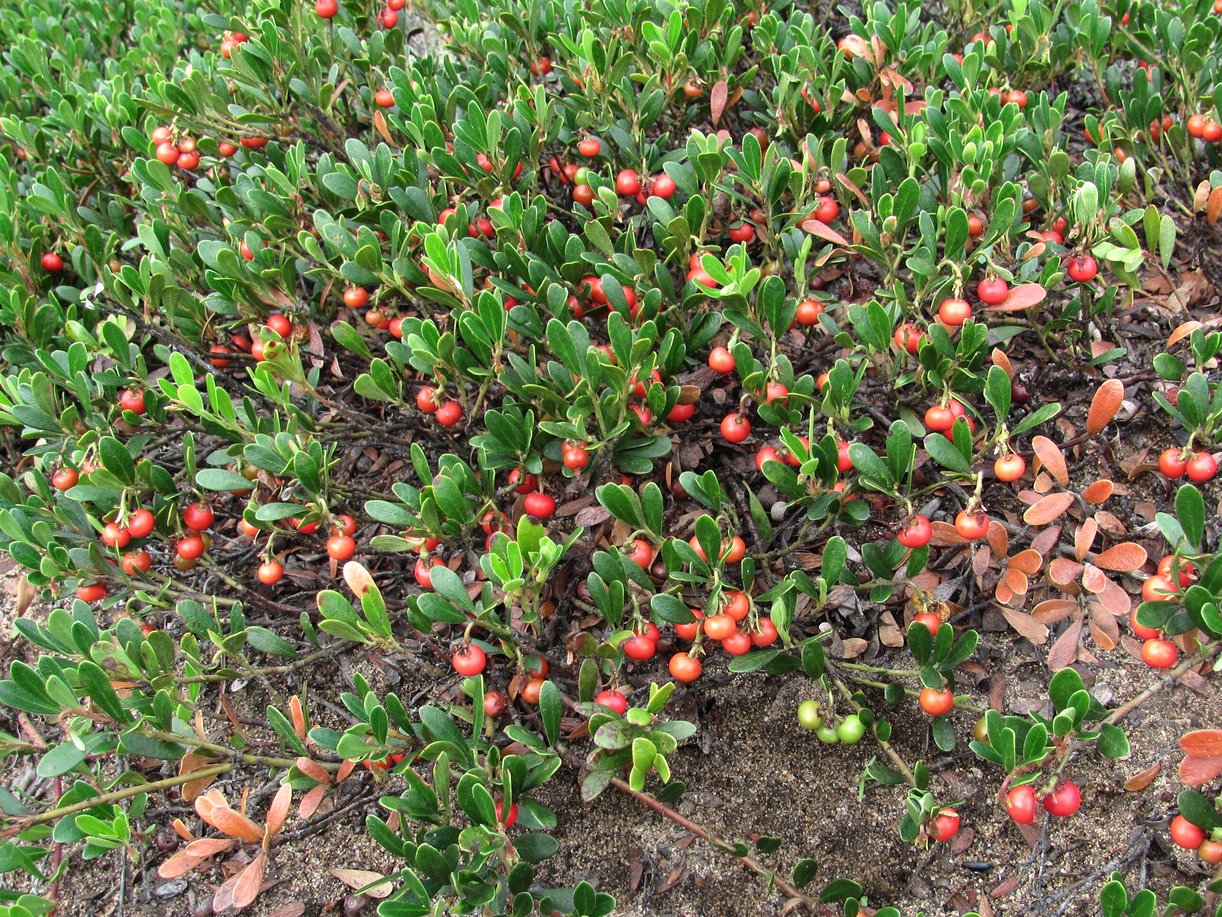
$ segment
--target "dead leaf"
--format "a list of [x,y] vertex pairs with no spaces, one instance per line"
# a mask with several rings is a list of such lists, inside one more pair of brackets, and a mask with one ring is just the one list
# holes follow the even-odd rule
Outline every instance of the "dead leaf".
[[1040,434],[1032,438],[1032,448],[1041,465],[1045,468],[1062,487],[1069,487],[1069,478],[1065,458],[1059,447],[1048,438]]
[[847,248],[851,243],[835,230],[816,219],[808,219],[801,224],[802,229],[833,244]]
[[1019,611],[1003,608],[1002,613],[1009,624],[1023,637],[1035,645],[1043,645],[1048,642],[1049,630],[1045,625],[1038,622],[1031,616]]
[[986,311],[993,312],[1009,312],[1022,311],[1036,306],[1046,298],[1047,292],[1043,286],[1037,283],[1024,283],[1011,288],[1007,297],[999,304],[985,306]]
[[1055,672],[1067,667],[1076,659],[1078,652],[1078,645],[1081,637],[1082,619],[1080,616],[1072,622],[1055,642],[1049,652],[1047,663],[1049,670]]
[[1039,526],[1048,524],[1063,514],[1074,503],[1074,496],[1066,492],[1059,492],[1045,496],[1027,510],[1022,517],[1028,525]]
[[869,646],[868,642],[861,638],[850,637],[843,640],[841,658],[846,659],[853,659],[862,655]]
[[1109,379],[1100,384],[1093,395],[1088,414],[1086,427],[1088,434],[1094,435],[1100,432],[1113,420],[1122,404],[1124,395],[1124,385],[1117,379]]
[[1216,729],[1202,729],[1191,731],[1180,737],[1179,744],[1181,750],[1190,755],[1199,756],[1222,756],[1222,730]]
[[1006,374],[1012,378],[1014,374],[1011,362],[1007,354],[999,348],[994,348],[991,353],[991,360],[993,364],[999,366]]
[[1139,792],[1147,788],[1153,781],[1161,771],[1161,762],[1157,762],[1152,766],[1127,779],[1124,784],[1125,790],[1129,792]]
[[1088,607],[1090,611],[1090,627],[1092,639],[1103,651],[1110,651],[1117,645],[1120,636],[1116,618],[1112,616],[1098,603],[1090,603]]
[[261,890],[267,864],[267,856],[261,850],[252,862],[233,881],[232,901],[234,908],[239,910],[248,906],[256,899]]
[[371,898],[381,899],[389,896],[395,888],[393,882],[383,881],[386,877],[379,873],[365,870],[340,868],[331,870],[332,874],[347,886],[355,890],[364,888],[372,883],[381,881],[381,884],[363,893]]
[[1084,565],[1081,578],[1082,586],[1089,592],[1096,594],[1101,593],[1105,587],[1105,583],[1108,581],[1106,575],[1097,567],[1089,563]]
[[712,88],[710,96],[710,111],[712,123],[715,128],[718,124],[726,106],[728,95],[728,85],[726,79],[721,79],[716,82]]
[[320,764],[306,757],[299,757],[295,762],[298,770],[304,775],[320,784],[331,784],[331,775]]
[[258,843],[262,841],[264,834],[263,829],[249,818],[229,807],[217,805],[210,809],[207,815],[199,813],[201,818],[210,825],[230,836],[249,843]]
[[1078,602],[1065,599],[1048,599],[1037,604],[1032,610],[1031,616],[1042,624],[1051,625],[1067,618],[1080,608]]
[[1169,336],[1165,345],[1165,349],[1169,350],[1177,343],[1181,340],[1190,336],[1192,332],[1202,327],[1202,323],[1197,320],[1188,320],[1178,325]]
[[326,796],[328,787],[324,784],[319,784],[308,791],[303,797],[299,805],[298,815],[302,819],[308,819],[317,812]]
[[1190,755],[1184,758],[1179,767],[1179,775],[1182,781],[1190,786],[1199,786],[1212,780],[1222,773],[1222,755],[1207,757],[1199,757]]
[[[216,780],[219,775],[211,774],[187,782],[181,785],[180,791],[184,801],[190,802],[196,799]],[[209,758],[194,752],[189,752],[180,760],[179,775],[183,776],[190,773],[207,768],[217,763],[215,759]]]
[[1059,541],[1061,528],[1058,526],[1054,526],[1043,529],[1033,537],[1030,548],[1045,557],[1049,556]]
[[1212,226],[1216,226],[1220,215],[1222,215],[1222,185],[1213,189],[1209,196],[1206,212],[1207,222]]
[[1007,565],[1028,575],[1035,575],[1042,566],[1043,556],[1037,551],[1029,548],[1015,555],[1008,560]]
[[302,917],[305,912],[305,905],[299,902],[293,902],[284,905],[268,913],[267,917]]
[[594,504],[583,508],[574,515],[574,524],[579,526],[588,527],[600,524],[610,518],[610,512],[600,505]]
[[179,851],[172,856],[158,868],[158,876],[163,879],[174,879],[186,874],[198,866],[201,860],[192,856],[185,851]]
[[237,842],[231,838],[205,838],[191,841],[183,851],[197,860],[203,860],[232,849]]
[[389,145],[393,147],[395,144],[387,129],[387,123],[384,114],[379,110],[375,110],[373,116],[373,124],[375,128],[385,141]]
[[1097,535],[1098,525],[1094,519],[1088,517],[1074,533],[1074,555],[1076,560],[1080,562],[1085,559]]
[[1137,570],[1144,565],[1147,559],[1147,552],[1145,548],[1133,542],[1124,542],[1113,546],[1095,557],[1093,561],[1097,566],[1103,569],[1116,572],[1129,573]]
[[1111,480],[1103,479],[1096,481],[1087,487],[1081,494],[1085,502],[1094,505],[1101,504],[1111,497],[1116,487]]
[[265,846],[278,834],[285,822],[291,805],[292,795],[292,787],[286,783],[279,788],[269,808],[266,818],[266,829],[264,841]]

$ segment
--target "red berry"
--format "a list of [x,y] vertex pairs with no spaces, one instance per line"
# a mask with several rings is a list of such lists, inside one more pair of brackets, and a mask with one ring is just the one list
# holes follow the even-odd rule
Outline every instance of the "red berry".
[[338,4],[337,0],[316,0],[315,5],[315,11],[318,16],[325,19],[333,18],[338,13]]
[[743,443],[751,434],[750,422],[743,413],[731,413],[723,419],[720,426],[721,434],[726,441],[734,444]]
[[534,492],[529,494],[524,498],[523,507],[526,513],[533,518],[541,520],[550,518],[556,510],[556,500],[549,495],[539,492]]
[[187,506],[183,513],[183,521],[188,528],[198,532],[207,530],[214,523],[214,513],[208,505],[197,501]]
[[1078,811],[1081,805],[1081,794],[1079,789],[1072,781],[1065,781],[1053,792],[1044,797],[1043,806],[1050,814],[1060,817],[1069,817]]
[[619,172],[616,177],[616,190],[619,195],[627,197],[635,196],[641,189],[641,184],[640,179],[637,173],[630,169],[626,169]]
[[126,531],[132,538],[144,538],[151,534],[155,526],[155,517],[150,510],[142,508],[132,513],[128,520]]
[[462,418],[462,407],[457,401],[447,401],[434,411],[437,422],[441,425],[447,427],[456,425]]
[[612,710],[621,715],[626,713],[628,705],[627,699],[625,695],[618,691],[608,689],[599,692],[594,698],[594,703],[599,704]]
[[1217,460],[1210,453],[1196,453],[1186,464],[1186,474],[1189,480],[1199,483],[1209,481],[1216,475],[1218,468]]
[[326,542],[326,551],[331,558],[339,562],[349,561],[356,553],[356,544],[354,539],[346,535],[334,535]]

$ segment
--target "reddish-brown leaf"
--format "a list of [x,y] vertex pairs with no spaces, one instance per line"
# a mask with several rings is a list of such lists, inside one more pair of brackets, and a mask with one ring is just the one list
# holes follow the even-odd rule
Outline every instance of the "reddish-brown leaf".
[[811,218],[801,224],[802,229],[832,244],[844,247],[849,247],[851,243],[835,230],[819,220]]
[[1216,729],[1202,729],[1192,731],[1181,736],[1179,743],[1181,750],[1187,754],[1201,757],[1222,756],[1222,730]]
[[1038,526],[1046,525],[1059,517],[1073,504],[1074,498],[1072,494],[1065,492],[1058,492],[1047,495],[1026,510],[1023,516],[1024,521],[1029,525]]
[[1222,755],[1206,757],[1200,757],[1189,755],[1182,760],[1179,767],[1179,774],[1182,781],[1191,786],[1199,786],[1213,780],[1222,773]]
[[1023,311],[1039,304],[1046,298],[1047,292],[1043,286],[1037,283],[1024,283],[1011,288],[1006,299],[999,304],[986,306],[986,311],[995,312],[1008,312]]
[[192,856],[184,850],[176,853],[172,856],[158,868],[158,875],[164,879],[174,879],[186,874],[200,864],[200,859]]
[[352,772],[356,766],[356,762],[352,760],[344,760],[341,764],[336,774],[335,779],[335,783],[342,783]]
[[1161,762],[1156,762],[1153,766],[1132,776],[1125,781],[1124,786],[1125,790],[1129,792],[1139,792],[1149,787],[1153,781],[1161,771]]
[[1047,643],[1049,632],[1047,627],[1037,621],[1031,616],[1019,611],[1003,608],[1002,613],[1006,620],[1020,635],[1034,644],[1041,645]]
[[299,757],[296,761],[296,766],[301,773],[318,783],[323,784],[327,784],[331,783],[331,775],[321,765],[311,759],[304,757]]
[[1074,539],[1075,559],[1083,562],[1096,538],[1098,526],[1094,519],[1088,518],[1074,531]]
[[994,588],[994,596],[997,601],[1003,605],[1007,605],[1011,603],[1014,597],[1014,593],[1010,589],[1000,578]]
[[239,910],[248,906],[256,899],[262,888],[267,862],[267,856],[261,850],[241,874],[235,877],[232,895],[232,903],[235,909]]
[[1040,434],[1032,438],[1032,449],[1042,465],[1062,487],[1068,487],[1069,481],[1068,472],[1065,458],[1059,447],[1048,438]]
[[991,353],[991,360],[993,364],[998,366],[1005,371],[1007,375],[1013,378],[1013,370],[1011,362],[1007,354],[999,348],[994,348]]
[[193,835],[180,818],[176,818],[172,821],[171,826],[181,839],[191,841],[195,839]]
[[717,81],[711,89],[710,100],[710,111],[712,123],[716,128],[725,109],[728,96],[728,85],[726,79],[722,79]]
[[986,539],[993,553],[999,557],[1005,557],[1007,553],[1009,537],[1005,528],[995,520],[991,520],[986,533]]
[[1209,196],[1206,213],[1208,223],[1212,226],[1216,226],[1222,211],[1222,185],[1213,189]]
[[1082,496],[1085,502],[1094,505],[1101,504],[1111,497],[1116,487],[1112,481],[1105,479],[1095,481],[1082,492]]
[[1055,642],[1049,651],[1047,663],[1050,670],[1055,672],[1067,667],[1077,658],[1079,642],[1081,638],[1082,620],[1080,616],[1072,622]]
[[1148,555],[1145,548],[1135,542],[1124,542],[1113,546],[1095,557],[1093,562],[1101,568],[1116,572],[1129,573],[1137,570],[1145,564]]
[[844,173],[837,173],[835,176],[837,183],[856,196],[865,207],[870,207],[870,201],[856,184]]
[[1009,568],[1003,573],[1002,578],[1005,583],[1010,589],[1014,593],[1021,596],[1027,593],[1029,584],[1027,575],[1020,570]]
[[1118,643],[1120,636],[1116,618],[1112,617],[1098,602],[1091,602],[1088,606],[1090,613],[1090,628],[1092,638],[1099,647],[1106,651],[1112,650]]
[[1048,578],[1055,585],[1063,589],[1075,583],[1082,570],[1082,565],[1067,558],[1058,557],[1053,559],[1049,564],[1048,571]]
[[1113,420],[1122,405],[1124,396],[1124,385],[1117,379],[1109,379],[1102,382],[1093,395],[1087,418],[1087,433],[1093,435],[1099,433]]
[[298,815],[302,819],[309,819],[318,809],[322,802],[325,798],[328,787],[322,784],[319,784],[308,791],[303,797],[299,805]]
[[290,698],[289,704],[290,716],[295,733],[300,740],[305,741],[307,737],[307,726],[301,701],[299,696],[295,695]]
[[267,813],[266,822],[265,845],[278,834],[285,822],[291,805],[292,793],[292,787],[286,783],[279,788]]
[[1061,530],[1059,526],[1051,526],[1039,532],[1033,537],[1030,548],[1045,557],[1049,556],[1059,541]]
[[1031,614],[1034,619],[1043,624],[1050,625],[1065,619],[1078,610],[1079,606],[1078,602],[1066,599],[1048,599],[1037,604],[1032,610]]
[[235,846],[236,842],[233,838],[204,838],[193,841],[184,848],[185,852],[198,860],[202,860],[230,850]]
[[1108,578],[1103,589],[1098,595],[1099,602],[1109,613],[1116,617],[1128,617],[1132,607],[1132,600],[1130,595],[1121,587],[1109,578]]
[[[180,760],[179,775],[184,776],[219,763],[215,760],[194,752],[189,752]],[[181,795],[184,800],[190,802],[200,796],[217,778],[218,774],[209,774],[181,785]]]
[[204,821],[226,834],[230,836],[249,843],[258,843],[262,841],[264,834],[263,829],[249,818],[227,806],[214,806],[207,816],[201,815]]
[[299,902],[292,902],[279,907],[268,913],[267,917],[302,917],[305,912],[305,905]]
[[1096,594],[1102,592],[1108,579],[1105,574],[1098,568],[1091,564],[1087,563],[1084,566],[1081,578],[1083,588],[1092,593]]
[[1169,350],[1177,343],[1181,340],[1190,336],[1192,332],[1202,327],[1202,323],[1197,320],[1189,320],[1182,323],[1175,328],[1169,336],[1164,348]]
[[1035,575],[1043,564],[1043,556],[1036,550],[1028,548],[1008,559],[1008,566],[1029,575]]
[[379,110],[374,110],[372,122],[375,128],[388,145],[394,148],[395,144],[388,130],[387,123],[384,114]]

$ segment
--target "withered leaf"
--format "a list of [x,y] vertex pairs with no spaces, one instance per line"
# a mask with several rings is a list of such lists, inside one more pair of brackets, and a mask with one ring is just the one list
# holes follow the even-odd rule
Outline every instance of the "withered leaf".
[[1117,379],[1107,379],[1097,388],[1092,398],[1087,419],[1087,433],[1093,435],[1099,433],[1114,419],[1122,404],[1124,395],[1124,385]]
[[1063,514],[1073,504],[1074,498],[1072,494],[1064,492],[1060,492],[1047,495],[1025,511],[1023,518],[1028,525],[1039,526],[1048,524]]
[[1179,744],[1181,749],[1187,754],[1198,756],[1222,756],[1222,730],[1216,729],[1201,729],[1189,732],[1180,737]]
[[1049,670],[1055,672],[1067,667],[1077,658],[1079,641],[1081,636],[1082,620],[1080,616],[1072,622],[1055,642],[1049,652],[1047,662]]
[[1124,542],[1113,546],[1095,557],[1093,562],[1100,568],[1111,571],[1129,573],[1137,570],[1145,564],[1148,556],[1145,548],[1135,542]]
[[1068,471],[1064,455],[1052,440],[1042,435],[1038,435],[1032,438],[1032,448],[1042,465],[1062,487],[1067,487],[1069,483]]
[[1002,613],[1009,624],[1023,637],[1035,645],[1042,645],[1047,642],[1049,635],[1048,627],[1037,621],[1030,615],[1013,609],[1003,608]]
[[1161,771],[1161,762],[1156,762],[1153,766],[1132,776],[1125,781],[1124,786],[1125,790],[1129,792],[1139,792],[1147,788],[1158,775]]

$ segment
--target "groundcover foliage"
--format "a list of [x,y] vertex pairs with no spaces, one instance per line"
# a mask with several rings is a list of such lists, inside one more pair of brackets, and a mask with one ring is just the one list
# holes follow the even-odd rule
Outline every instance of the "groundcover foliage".
[[[1083,802],[1072,769],[1084,756],[1127,757],[1126,713],[1184,677],[1207,678],[1222,646],[1215,476],[1222,416],[1216,312],[1222,205],[1222,18],[1211,2],[801,5],[652,0],[403,2],[257,0],[230,12],[209,4],[30,0],[0,19],[0,345],[0,544],[25,576],[1,694],[5,771],[34,773],[0,793],[4,915],[49,914],[69,863],[112,853],[200,889],[199,914],[248,908],[276,875],[278,855],[348,800],[352,781],[371,787],[364,828],[397,864],[393,870],[341,870],[351,912],[609,915],[614,899],[588,885],[550,887],[557,815],[531,795],[550,779],[578,781],[584,799],[624,792],[759,874],[780,908],[823,914],[872,913],[854,877],[819,881],[798,840],[722,838],[680,816],[677,750],[698,728],[672,711],[674,695],[736,680],[805,679],[793,741],[873,745],[855,805],[885,807],[904,842],[951,845],[963,820],[1069,818]],[[1046,697],[1021,717],[979,693],[971,663],[983,614],[997,614],[1048,663]],[[1208,790],[1222,769],[1222,735],[1207,729],[1183,737],[1183,790],[1169,837],[1210,865],[1222,862],[1222,819]],[[1101,876],[1102,914],[1213,912],[1217,880],[1155,892]],[[986,766],[997,799],[992,810],[958,810],[930,766]],[[1091,688],[1093,666],[1128,654],[1149,666],[1130,701],[1109,710]],[[893,747],[895,711],[918,706],[929,723],[928,760],[911,760]],[[1161,440],[1116,460],[1126,423],[1153,415]],[[252,741],[228,698],[257,688],[268,699]]]

